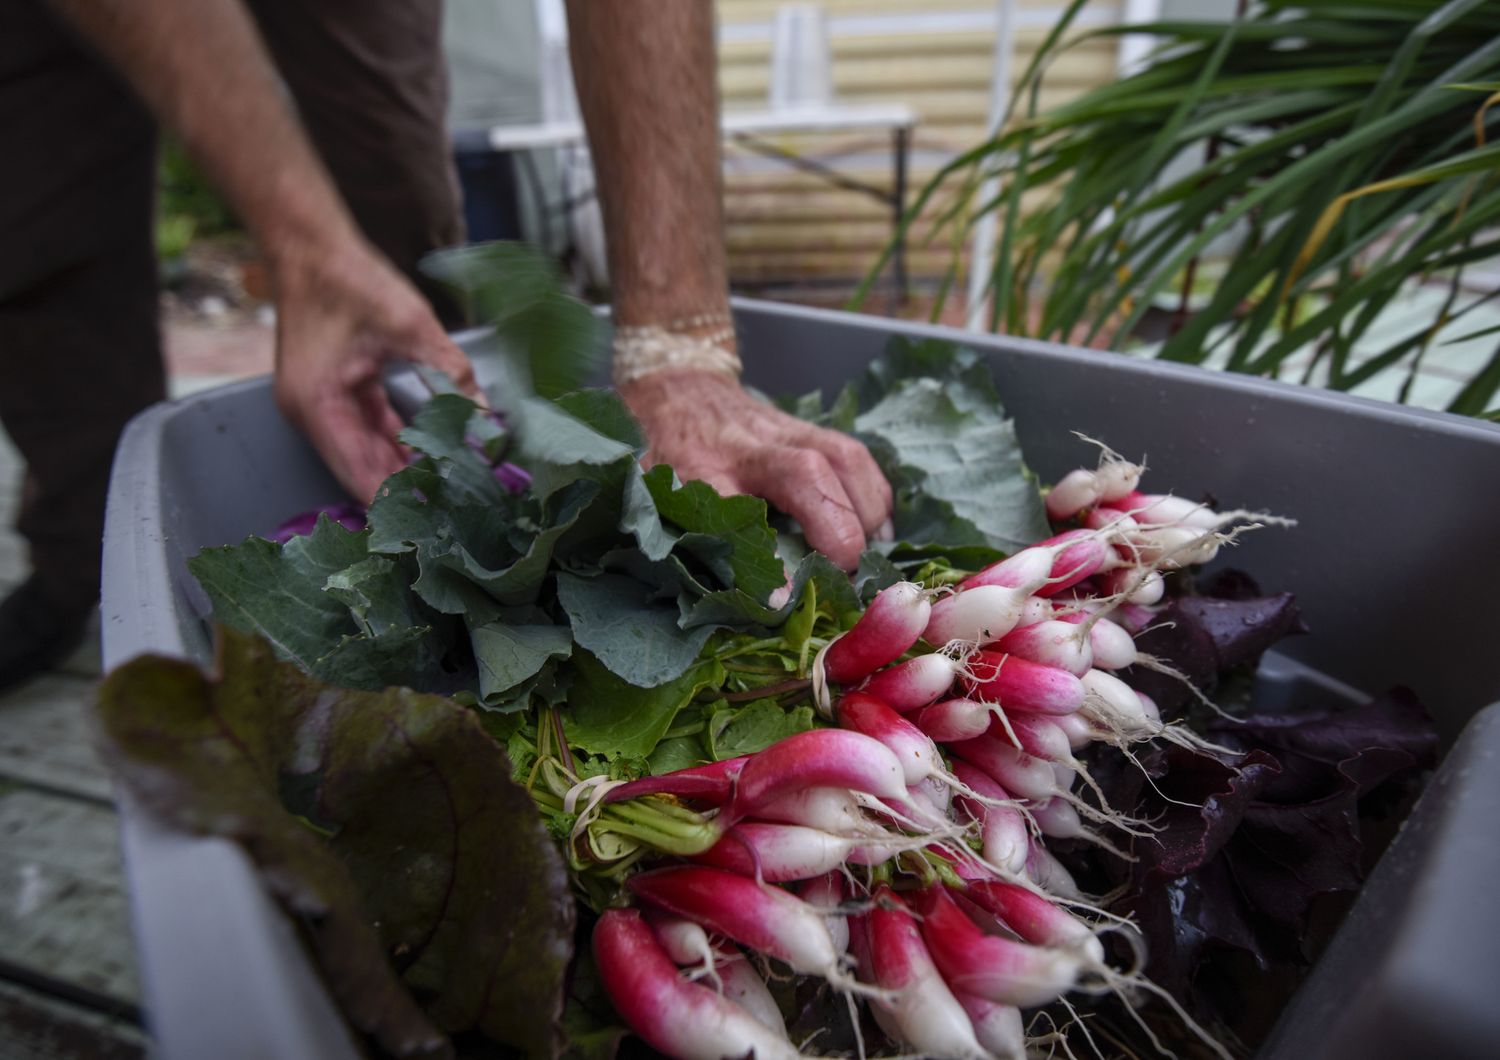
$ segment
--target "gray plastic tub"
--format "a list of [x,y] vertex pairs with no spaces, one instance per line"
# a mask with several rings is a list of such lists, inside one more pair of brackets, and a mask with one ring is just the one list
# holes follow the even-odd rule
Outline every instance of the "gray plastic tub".
[[[1456,1058],[1500,1055],[1500,1009],[1489,996],[1500,977],[1500,912],[1489,897],[1500,874],[1500,710],[1480,711],[1500,698],[1500,618],[1492,603],[1500,589],[1500,428],[1451,416],[1119,356],[865,317],[743,301],[735,305],[749,382],[771,393],[837,389],[897,334],[963,341],[986,353],[1031,463],[1046,480],[1094,457],[1070,432],[1079,431],[1150,462],[1149,484],[1191,496],[1211,492],[1221,507],[1264,508],[1299,519],[1298,528],[1250,534],[1232,558],[1270,590],[1295,590],[1315,635],[1294,639],[1263,667],[1262,694],[1287,701],[1313,686],[1346,700],[1406,683],[1427,703],[1452,751],[1410,823],[1387,854],[1310,981],[1296,997],[1261,1056],[1350,1060],[1427,1054]],[[206,660],[202,602],[184,561],[202,547],[230,542],[341,495],[306,443],[276,412],[267,381],[257,379],[154,408],[133,422],[120,443],[108,512],[103,592],[104,662],[110,667],[148,650]],[[339,1057],[358,1053],[288,924],[261,890],[244,855],[230,843],[170,833],[128,803],[122,806],[126,863],[151,1028],[164,1058]]]

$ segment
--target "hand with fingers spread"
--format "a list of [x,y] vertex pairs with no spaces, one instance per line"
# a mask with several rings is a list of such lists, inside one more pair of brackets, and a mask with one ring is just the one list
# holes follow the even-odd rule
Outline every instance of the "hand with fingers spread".
[[403,424],[390,402],[383,384],[383,370],[392,360],[424,364],[445,372],[461,390],[477,398],[480,392],[467,357],[448,336],[421,295],[376,252],[355,238],[329,254],[301,248],[292,260],[277,263],[278,308],[275,395],[283,414],[304,432],[340,483],[357,499],[368,504],[384,478],[405,466],[407,456],[396,437]]
[[650,447],[646,463],[669,463],[682,480],[703,479],[724,494],[748,493],[762,497],[800,522],[809,542],[843,568],[853,570],[866,543],[888,525],[892,501],[891,488],[866,448],[851,436],[805,423],[748,394],[733,377],[716,371],[662,370],[622,385],[620,391],[644,430]]

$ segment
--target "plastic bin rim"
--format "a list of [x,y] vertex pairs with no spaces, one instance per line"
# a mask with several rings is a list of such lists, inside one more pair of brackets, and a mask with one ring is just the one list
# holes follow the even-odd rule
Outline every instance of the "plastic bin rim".
[[1176,381],[1212,379],[1216,387],[1254,396],[1322,408],[1334,413],[1367,412],[1386,419],[1409,420],[1412,428],[1431,429],[1493,442],[1500,434],[1500,425],[1453,413],[1410,406],[1317,387],[1206,368],[1198,365],[1158,360],[1016,336],[973,332],[957,327],[735,296],[730,302],[736,311],[767,313],[813,323],[830,322],[879,334],[883,341],[892,331],[979,348],[1044,356],[1075,367],[1108,366],[1111,370]]

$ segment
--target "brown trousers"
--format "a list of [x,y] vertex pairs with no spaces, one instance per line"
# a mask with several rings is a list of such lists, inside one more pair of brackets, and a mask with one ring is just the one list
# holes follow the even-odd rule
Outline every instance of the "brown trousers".
[[[124,82],[61,22],[44,0],[3,0],[0,4],[0,420],[28,464],[17,528],[29,542],[32,566],[56,595],[77,602],[97,596],[105,498],[112,455],[120,430],[133,415],[166,396],[160,344],[153,216],[157,135],[152,120]],[[411,277],[423,253],[462,241],[460,201],[444,124],[448,88],[441,53],[441,0],[247,0],[319,152],[367,237]]]

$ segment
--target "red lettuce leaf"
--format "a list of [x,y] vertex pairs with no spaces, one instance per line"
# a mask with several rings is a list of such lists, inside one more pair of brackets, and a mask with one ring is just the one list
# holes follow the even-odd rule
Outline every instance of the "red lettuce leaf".
[[[1294,596],[1289,592],[1263,597],[1251,579],[1239,572],[1227,571],[1203,588],[1206,594],[1173,598],[1163,607],[1152,626],[1136,637],[1137,649],[1169,664],[1199,689],[1211,692],[1224,672],[1257,662],[1263,653],[1286,635],[1307,631]],[[1175,713],[1193,698],[1191,692],[1174,676],[1134,666],[1121,674],[1132,686],[1152,697],[1163,712]]]
[[[563,1046],[562,1001],[575,912],[566,869],[527,792],[513,783],[506,754],[484,731],[475,715],[443,698],[400,689],[361,693],[328,686],[280,661],[263,639],[220,628],[214,677],[181,660],[146,655],[118,668],[101,685],[98,704],[106,758],[134,796],[164,821],[193,832],[228,837],[245,848],[270,891],[303,923],[330,987],[354,1025],[396,1056],[437,1055],[449,1048],[433,1026],[452,1034],[473,1028],[533,1055],[557,1055]],[[402,986],[403,979],[424,1005],[430,1024]]]
[[1158,833],[1133,842],[1134,863],[1086,853],[1074,865],[1092,879],[1122,888],[1123,896],[1113,910],[1134,917],[1148,945],[1147,975],[1200,1013],[1253,1039],[1263,1028],[1248,1028],[1233,996],[1200,989],[1205,983],[1221,984],[1237,959],[1247,960],[1283,984],[1293,984],[1315,955],[1308,940],[1317,933],[1324,901],[1357,891],[1370,858],[1368,820],[1395,791],[1410,794],[1408,781],[1435,762],[1437,741],[1433,725],[1408,691],[1398,689],[1363,706],[1339,709],[1316,707],[1284,714],[1253,714],[1237,723],[1221,719],[1208,728],[1209,739],[1243,750],[1235,756],[1197,752],[1173,745],[1152,747],[1139,755],[1140,769],[1118,759],[1101,759],[1096,774],[1113,806],[1157,823]]
[[[1212,1022],[1252,1043],[1265,1029],[1271,1008],[1245,1005],[1246,972],[1257,967],[1261,992],[1291,989],[1312,958],[1328,918],[1358,889],[1381,836],[1372,826],[1392,803],[1412,795],[1412,779],[1435,762],[1437,742],[1432,722],[1409,691],[1398,689],[1358,707],[1305,704],[1282,713],[1263,711],[1228,718],[1194,711],[1193,722],[1209,741],[1236,753],[1202,753],[1173,745],[1149,747],[1139,754],[1140,767],[1112,754],[1100,757],[1095,771],[1112,806],[1159,826],[1155,836],[1133,841],[1135,862],[1124,862],[1092,852],[1074,852],[1074,868],[1103,888],[1119,887],[1122,897],[1115,909],[1135,917],[1148,947],[1147,975]],[[1209,693],[1230,673],[1251,666],[1284,635],[1306,631],[1292,595],[1264,595],[1249,576],[1228,571],[1162,607],[1157,626],[1136,639],[1139,649],[1164,661]],[[1194,697],[1179,679],[1137,667],[1123,675],[1168,712],[1179,712]]]

